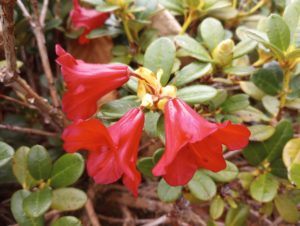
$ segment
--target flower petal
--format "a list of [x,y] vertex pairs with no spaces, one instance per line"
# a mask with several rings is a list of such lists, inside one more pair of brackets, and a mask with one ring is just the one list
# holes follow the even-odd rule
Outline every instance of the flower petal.
[[215,133],[213,135],[214,138],[218,140],[229,148],[229,150],[238,150],[243,148],[247,146],[249,142],[249,138],[251,134],[247,127],[243,125],[234,125],[229,121],[226,122],[222,124],[219,124],[219,130]]
[[79,121],[68,126],[64,131],[62,135],[62,138],[64,142],[64,149],[68,152],[75,152],[81,149],[85,149],[94,152],[100,152],[101,147],[105,147],[109,149],[114,146],[109,133],[105,126],[97,119],[91,119],[86,121]]

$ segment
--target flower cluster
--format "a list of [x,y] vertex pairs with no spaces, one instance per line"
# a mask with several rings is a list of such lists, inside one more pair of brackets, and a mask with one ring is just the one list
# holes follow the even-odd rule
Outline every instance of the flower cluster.
[[[223,145],[227,146],[230,151],[244,148],[248,143],[250,132],[244,125],[234,125],[229,122],[221,123],[213,123],[206,120],[183,101],[176,97],[176,88],[172,86],[161,87],[159,72],[157,77],[151,71],[141,68],[132,73],[127,66],[115,64],[89,64],[75,58],[57,45],[56,52],[58,56],[57,62],[61,67],[67,90],[63,98],[63,110],[69,119],[74,122],[63,131],[64,149],[68,152],[75,152],[83,149],[88,151],[87,170],[89,175],[94,178],[96,183],[104,184],[113,183],[122,177],[123,183],[136,196],[138,192],[138,187],[141,181],[141,176],[136,167],[136,163],[138,155],[138,148],[144,125],[144,117],[143,110],[163,110],[165,121],[166,147],[163,155],[153,170],[154,176],[162,176],[171,186],[185,185],[193,176],[197,169],[204,168],[216,172],[222,170],[227,166],[223,156]],[[105,94],[121,86],[128,81],[130,76],[134,76],[139,79],[138,95],[142,101],[141,107],[131,109],[118,121],[107,128],[97,119],[91,117],[97,112],[97,101]]]

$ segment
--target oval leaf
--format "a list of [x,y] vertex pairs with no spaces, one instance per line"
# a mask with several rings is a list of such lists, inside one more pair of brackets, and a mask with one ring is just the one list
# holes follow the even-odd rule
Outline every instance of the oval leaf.
[[176,186],[176,187],[168,185],[164,179],[161,179],[158,185],[157,190],[158,196],[162,201],[167,202],[173,202],[177,200],[180,196],[182,192],[182,186]]
[[216,185],[213,180],[202,171],[197,171],[190,182],[188,183],[188,187],[193,195],[197,198],[204,201],[209,200],[215,196],[217,188],[216,189]]
[[251,133],[250,140],[255,141],[262,141],[266,140],[271,137],[274,133],[275,132],[275,128],[273,126],[265,125],[252,125],[254,126],[249,126],[248,129],[249,129]]
[[46,187],[41,190],[34,192],[32,192],[29,196],[24,199],[23,206],[26,215],[33,217],[38,217],[43,215],[50,207],[51,206],[52,194],[51,190],[47,187]]
[[272,201],[275,197],[276,196],[279,185],[279,183],[276,179],[275,177],[270,174],[265,174],[263,175],[259,175],[251,184],[250,189],[250,193],[253,199],[254,199],[260,202],[268,202]]
[[300,164],[300,138],[296,138],[289,140],[284,147],[283,152],[283,159],[285,166],[289,169],[292,165],[292,164],[296,163]]
[[86,194],[82,191],[78,189],[74,188],[61,188],[53,191],[53,195],[51,208],[61,211],[72,211],[77,210],[81,208],[86,204],[87,198]]
[[210,205],[209,211],[210,215],[213,220],[216,220],[221,217],[224,211],[225,207],[225,203],[223,199],[219,195],[215,197],[212,201]]
[[9,162],[12,157],[14,153],[14,149],[12,147],[5,143],[4,142],[0,142],[0,167],[4,165],[8,162]]
[[176,50],[175,46],[171,40],[167,38],[159,38],[150,44],[145,53],[144,60],[144,66],[149,69],[156,73],[159,69],[163,69],[163,74],[161,79],[162,85],[166,85],[168,83],[173,66],[175,59],[175,54]]
[[39,145],[34,145],[31,149],[28,154],[28,168],[30,173],[34,178],[38,180],[43,179],[45,180],[49,178],[51,174],[52,166],[52,161],[50,156],[47,151],[44,147]]
[[210,100],[215,97],[216,93],[217,95],[217,90],[212,87],[204,85],[192,85],[194,86],[189,86],[178,90],[177,93],[178,98],[182,99],[183,100],[189,104],[197,104],[202,103],[206,101]]
[[296,224],[298,222],[299,218],[299,213],[296,205],[288,196],[284,195],[278,195],[275,199],[275,205],[280,215],[286,222],[294,224],[294,223]]
[[53,223],[52,222],[51,226],[82,226],[82,224],[80,220],[75,217],[71,216],[65,216],[63,217],[62,217],[58,219]]
[[211,171],[207,170],[203,171],[217,182],[222,182],[224,183],[229,182],[237,178],[239,172],[237,167],[232,163],[228,161],[226,161],[227,166],[226,167],[225,169],[216,173],[215,173]]
[[68,186],[74,183],[79,179],[83,172],[84,168],[84,160],[80,154],[76,153],[74,154],[66,154],[59,158],[54,164],[51,177],[51,186],[55,187],[56,188]]

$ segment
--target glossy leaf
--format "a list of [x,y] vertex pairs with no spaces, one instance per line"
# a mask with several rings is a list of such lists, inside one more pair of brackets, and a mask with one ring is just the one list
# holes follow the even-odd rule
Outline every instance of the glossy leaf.
[[176,186],[176,187],[168,185],[164,179],[161,179],[158,185],[157,190],[158,196],[162,201],[167,202],[173,202],[177,200],[180,196],[182,193],[182,186]]
[[177,72],[173,80],[175,86],[176,85],[178,87],[182,86],[198,79],[202,77],[211,73],[212,69],[212,65],[209,63],[204,63],[194,62],[190,64],[189,64],[181,69],[181,70]]
[[44,147],[39,145],[34,145],[30,150],[28,154],[28,168],[30,173],[34,178],[38,180],[43,179],[45,180],[49,178],[51,174],[52,166],[52,161],[50,156],[47,151]]
[[206,101],[211,100],[217,94],[217,90],[212,87],[204,85],[194,85],[192,86],[188,86],[178,90],[177,93],[177,97],[183,100],[189,104],[197,104],[202,103]]
[[52,226],[82,226],[82,224],[80,220],[75,217],[71,216],[66,216],[62,217],[54,221],[51,225]]
[[197,171],[190,182],[188,183],[188,187],[193,195],[197,198],[204,201],[212,199],[216,194],[216,185],[212,179],[203,172],[201,171]]
[[142,174],[148,177],[153,177],[152,170],[154,166],[154,163],[152,157],[145,157],[140,159],[139,159],[137,163],[137,167]]
[[276,116],[277,115],[279,111],[280,103],[277,97],[267,95],[262,98],[262,103],[264,107],[272,116]]
[[176,52],[175,46],[171,40],[167,38],[159,38],[150,44],[145,53],[144,60],[144,67],[145,67],[151,70],[156,73],[159,69],[163,69],[163,74],[161,79],[162,85],[166,85],[169,80],[175,58],[175,50]]
[[48,188],[50,187],[46,187],[42,189],[31,193],[29,196],[24,199],[23,206],[26,215],[33,217],[37,217],[41,216],[50,208],[51,204],[52,196],[52,191]]
[[84,160],[80,154],[76,153],[77,154],[66,154],[61,157],[54,163],[52,172],[51,177],[51,186],[56,187],[54,188],[64,187],[68,186],[76,182],[82,174],[84,169]]
[[267,34],[270,42],[281,50],[284,51],[289,47],[290,41],[290,31],[287,25],[280,15],[273,14],[267,18]]
[[238,172],[239,172],[237,167],[232,163],[228,161],[226,161],[227,166],[226,167],[225,169],[216,173],[208,170],[205,170],[204,172],[217,182],[221,182],[224,183],[229,182],[233,180],[238,177]]
[[250,211],[249,206],[248,206],[244,204],[240,204],[237,208],[230,208],[227,213],[225,220],[225,226],[245,226]]
[[86,194],[82,191],[78,189],[74,188],[60,188],[53,191],[53,195],[51,208],[61,211],[72,211],[77,210],[81,208],[86,204],[87,198]]
[[286,222],[294,224],[295,223],[297,223],[300,217],[296,204],[287,196],[285,195],[278,195],[275,199],[275,204],[276,208],[280,215]]
[[254,125],[247,128],[251,131],[250,141],[264,141],[271,137],[274,133],[275,132],[275,128],[273,126],[265,125]]
[[1,167],[10,161],[14,153],[14,149],[10,146],[7,144],[3,142],[0,142],[0,167]]
[[277,191],[279,187],[279,183],[275,177],[270,174],[262,174],[264,175],[259,175],[251,184],[250,189],[250,193],[252,198],[260,202],[269,202],[273,200],[277,194]]
[[215,196],[210,205],[209,211],[210,215],[213,220],[216,220],[221,217],[224,211],[225,207],[225,203],[221,196],[217,195],[219,196]]
[[240,84],[240,86],[243,92],[244,92],[251,97],[257,100],[261,100],[265,94],[265,93],[256,86],[253,82],[247,81],[241,81]]
[[241,110],[247,108],[249,105],[249,99],[248,95],[242,94],[237,94],[232,96],[231,96],[223,103],[221,107],[224,112],[229,112],[227,113],[235,112],[239,110]]
[[296,163],[300,164],[300,138],[295,138],[290,140],[289,140],[284,147],[283,152],[283,160],[285,165],[288,169],[295,163]]

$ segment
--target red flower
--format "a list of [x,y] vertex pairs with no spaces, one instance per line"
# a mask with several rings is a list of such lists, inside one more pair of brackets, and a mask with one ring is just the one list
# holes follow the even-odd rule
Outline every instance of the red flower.
[[164,154],[153,170],[153,174],[156,176],[162,176],[170,185],[175,186],[183,185],[190,181],[197,169],[202,168],[217,172],[226,168],[226,163],[223,157],[222,148],[222,144],[226,145],[231,150],[236,150],[245,147],[248,143],[250,132],[244,125],[232,125],[229,121],[222,124],[208,122],[184,102],[179,99],[173,99],[168,101],[165,107],[165,123],[166,145],[166,149]]
[[103,126],[101,122],[95,119],[77,122],[71,125],[64,130],[62,137],[64,141],[64,149],[69,152],[73,152],[82,149],[86,149],[89,151],[87,164],[88,174],[93,177],[96,183],[103,184],[107,184],[112,183],[122,177],[124,185],[137,197],[138,187],[141,180],[141,174],[136,170],[136,165],[139,142],[141,136],[144,123],[144,115],[140,108],[134,108],[126,113],[120,120],[107,129]]
[[95,113],[97,109],[97,102],[99,98],[111,91],[121,86],[129,80],[129,72],[128,66],[115,64],[94,64],[86,63],[80,60],[75,59],[72,55],[68,53],[58,45],[56,45],[56,53],[58,57],[56,61],[61,67],[62,72],[67,90],[63,97],[63,110],[70,120],[87,119]]
[[91,31],[96,28],[102,27],[107,19],[109,18],[109,13],[105,13],[92,9],[87,9],[80,6],[78,0],[73,0],[73,8],[71,12],[70,13],[71,20],[74,27],[79,28],[83,27],[84,31],[82,35],[80,36],[79,41],[80,44],[84,44],[89,42],[89,39],[86,38],[86,35]]

